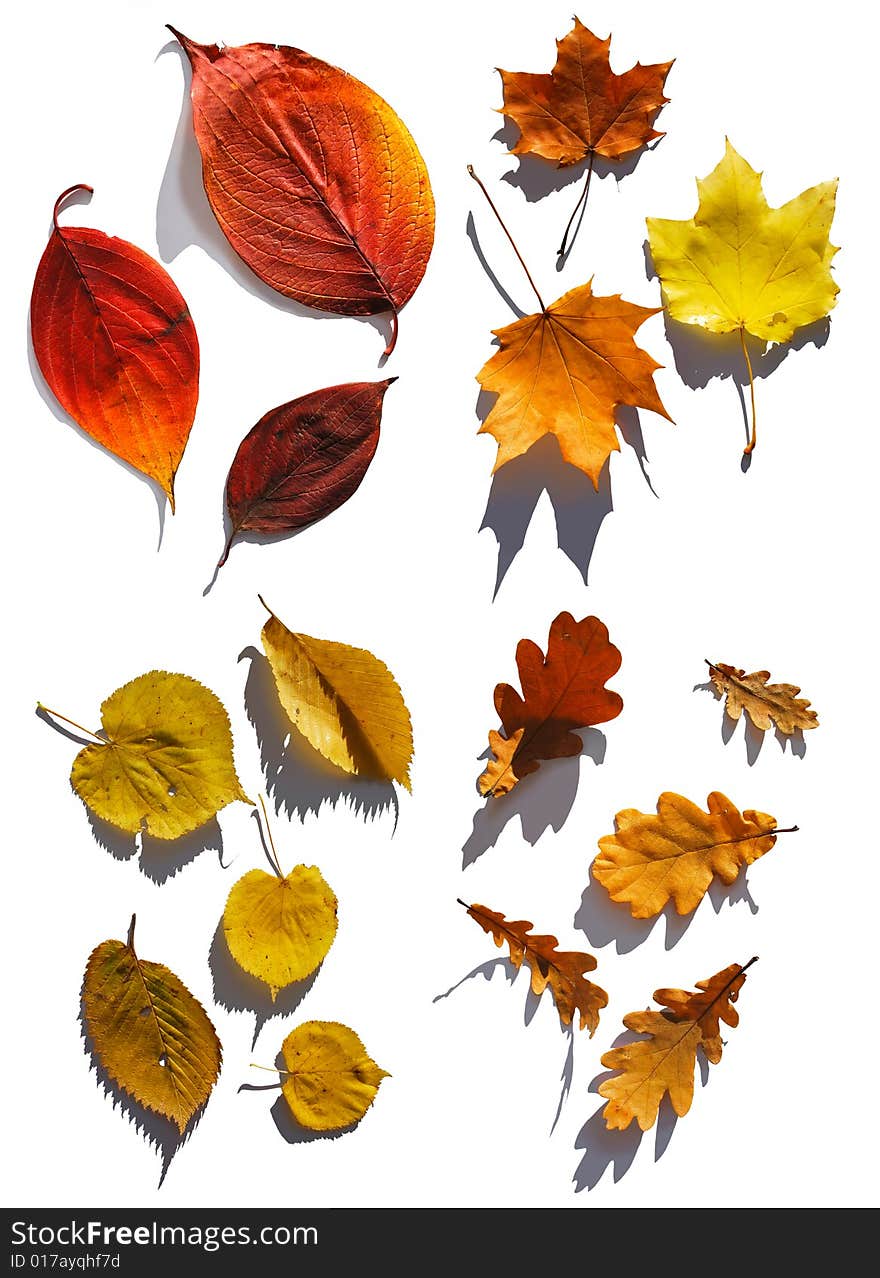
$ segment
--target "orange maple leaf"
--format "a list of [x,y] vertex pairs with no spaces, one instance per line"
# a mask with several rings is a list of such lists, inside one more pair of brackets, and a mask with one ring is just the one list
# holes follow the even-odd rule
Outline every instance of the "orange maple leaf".
[[532,922],[524,920],[506,920],[504,915],[479,904],[468,905],[459,899],[468,913],[494,940],[499,949],[507,944],[513,964],[519,970],[525,962],[531,970],[531,989],[537,996],[549,987],[563,1026],[571,1025],[576,1011],[579,1015],[579,1029],[589,1028],[591,1038],[598,1025],[600,1010],[608,1004],[608,996],[604,990],[584,977],[584,972],[596,970],[597,962],[593,955],[583,952],[566,952],[557,950],[558,942],[556,936],[532,934]]
[[740,1017],[733,1005],[746,978],[746,969],[758,960],[754,958],[744,965],[733,964],[707,980],[698,982],[696,992],[674,989],[657,989],[653,997],[665,1009],[634,1012],[623,1018],[626,1029],[649,1036],[607,1051],[601,1059],[603,1065],[616,1073],[600,1084],[598,1090],[608,1101],[603,1112],[608,1129],[626,1129],[635,1118],[642,1131],[648,1130],[656,1120],[662,1098],[668,1094],[675,1113],[681,1117],[688,1112],[692,1102],[697,1051],[700,1047],[709,1063],[717,1063],[721,1059],[723,1047],[719,1022],[735,1028]]
[[554,619],[549,632],[546,658],[537,644],[525,638],[517,645],[516,658],[523,696],[507,683],[498,683],[493,699],[506,737],[490,732],[490,745],[494,755],[478,781],[482,795],[500,795],[508,792],[525,776],[537,770],[541,761],[578,755],[584,745],[576,730],[616,718],[623,706],[621,696],[603,685],[621,666],[621,652],[610,642],[607,627],[593,615],[576,622],[571,614],[563,611]]
[[611,37],[600,40],[575,17],[573,29],[557,43],[557,60],[550,74],[501,71],[504,96],[502,112],[519,127],[521,136],[511,149],[514,154],[531,153],[555,162],[560,168],[597,154],[615,161],[663,135],[652,127],[661,108],[668,100],[664,95],[664,83],[673,62],[633,67],[619,76],[610,69],[609,52]]

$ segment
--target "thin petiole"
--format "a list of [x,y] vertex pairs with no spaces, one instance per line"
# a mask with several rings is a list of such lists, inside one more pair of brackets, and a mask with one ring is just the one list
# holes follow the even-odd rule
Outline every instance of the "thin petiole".
[[546,312],[546,307],[522,256],[485,186],[476,173],[472,165],[468,165],[467,170],[470,176],[479,186],[509,241],[525,273],[539,303],[542,312]]
[[83,733],[94,738],[95,742],[104,745],[108,745],[107,741],[96,733],[64,715],[59,713],[39,702],[37,704],[37,712],[41,711],[51,716],[68,724]]
[[756,414],[754,380],[753,372],[745,338],[745,328],[741,324],[739,331],[749,379],[751,399],[752,425],[751,438],[744,450],[744,455],[751,455],[756,445]]
[[593,169],[595,152],[591,151],[590,153],[585,186],[567,224],[558,253],[558,257],[565,257],[568,246],[568,237],[579,211],[586,206]]
[[271,855],[270,859],[274,869],[279,879],[284,879],[271,831],[265,802],[263,798],[262,794],[257,794],[262,812],[263,820],[263,827],[265,831],[271,851]]

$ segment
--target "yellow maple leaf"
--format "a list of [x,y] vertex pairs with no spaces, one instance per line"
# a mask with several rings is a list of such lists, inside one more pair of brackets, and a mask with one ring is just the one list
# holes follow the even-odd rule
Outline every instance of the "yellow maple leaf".
[[559,951],[556,936],[532,934],[532,922],[524,920],[508,920],[500,913],[480,904],[469,905],[458,899],[468,913],[494,940],[497,947],[508,946],[512,963],[518,971],[525,961],[531,972],[531,990],[539,997],[549,987],[563,1026],[571,1025],[576,1011],[579,1017],[579,1029],[589,1028],[591,1038],[597,1027],[601,1009],[607,1005],[608,996],[602,988],[585,978],[584,972],[595,970],[598,961],[590,953]]
[[635,1118],[642,1131],[648,1130],[656,1120],[662,1098],[668,1094],[675,1113],[681,1117],[690,1110],[694,1089],[694,1071],[699,1048],[709,1063],[719,1063],[723,1049],[719,1021],[735,1028],[740,1017],[733,1005],[746,978],[746,970],[755,962],[754,958],[744,965],[733,964],[707,980],[698,982],[696,992],[673,989],[658,989],[653,998],[666,1009],[633,1012],[622,1019],[625,1028],[649,1037],[611,1049],[602,1056],[601,1063],[616,1074],[599,1085],[598,1091],[608,1102],[603,1112],[607,1129],[626,1129]]
[[[259,869],[251,870],[235,883],[229,893],[223,915],[224,934],[231,956],[244,970],[269,986],[273,1003],[279,990],[308,976],[319,967],[331,947],[337,931],[337,898],[316,866],[296,865],[286,877],[281,869],[271,832],[266,824],[274,875]],[[259,795],[265,821],[265,805]]]
[[763,732],[773,725],[784,735],[790,735],[799,730],[809,730],[818,726],[818,714],[811,709],[809,700],[799,698],[800,687],[789,684],[769,684],[770,671],[757,671],[746,675],[744,670],[722,663],[708,663],[713,684],[720,694],[726,694],[725,713],[735,722],[739,720],[744,710],[755,726]]
[[593,877],[604,886],[613,900],[628,903],[634,918],[654,918],[672,898],[680,915],[689,914],[699,905],[715,874],[727,885],[733,883],[742,867],[752,863],[774,847],[777,835],[798,829],[778,830],[775,817],[752,810],[740,811],[722,792],[709,793],[706,813],[695,803],[671,791],[659,795],[656,815],[628,808],[616,814],[616,833],[599,838],[600,852],[591,865]]
[[760,176],[727,140],[723,159],[708,177],[697,181],[699,206],[694,218],[683,220],[647,218],[650,249],[670,317],[682,323],[698,325],[714,333],[739,332],[752,386],[753,436],[748,452],[754,447],[754,390],[745,332],[767,342],[787,342],[799,328],[828,314],[839,291],[831,276],[831,260],[838,249],[829,243],[829,234],[835,206],[837,180],[819,183],[778,208],[771,208],[764,195]]
[[286,1069],[282,1073],[282,1092],[296,1121],[303,1127],[319,1131],[335,1131],[346,1128],[359,1121],[375,1099],[381,1081],[390,1075],[370,1057],[358,1035],[345,1025],[335,1022],[309,1021],[297,1027],[283,1040],[282,1051]]
[[107,940],[95,948],[87,962],[82,993],[84,1018],[96,1055],[112,1080],[141,1105],[173,1121],[181,1133],[206,1102],[218,1077],[223,1051],[212,1024],[202,1006],[175,974],[162,964],[140,959],[134,948],[135,919],[133,915],[126,942]]
[[158,839],[173,840],[201,826],[222,808],[237,799],[249,803],[235,772],[231,729],[226,711],[214,693],[190,676],[152,670],[117,689],[101,706],[102,734],[97,734],[44,707],[37,707],[97,738],[77,754],[70,777],[73,789],[96,816],[129,833],[144,832]]
[[272,613],[260,636],[274,676],[279,699],[293,725],[323,757],[349,773],[398,782],[410,791],[409,768],[413,751],[411,720],[398,684],[384,663],[365,650],[291,631]]

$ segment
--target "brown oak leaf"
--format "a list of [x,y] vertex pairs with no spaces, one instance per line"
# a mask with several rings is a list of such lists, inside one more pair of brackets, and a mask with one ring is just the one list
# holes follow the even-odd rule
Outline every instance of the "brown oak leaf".
[[810,700],[799,698],[800,687],[789,684],[769,684],[770,672],[765,670],[746,674],[744,670],[722,663],[707,662],[713,685],[720,695],[726,694],[725,713],[735,722],[739,720],[744,709],[756,728],[764,732],[773,725],[784,735],[791,735],[797,731],[816,728],[819,722],[816,711],[810,709]]

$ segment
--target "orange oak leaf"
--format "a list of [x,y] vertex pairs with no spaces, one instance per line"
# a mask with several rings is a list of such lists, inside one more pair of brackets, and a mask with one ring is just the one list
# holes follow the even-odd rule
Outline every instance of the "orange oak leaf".
[[722,663],[707,662],[713,684],[719,696],[726,694],[725,713],[736,723],[744,710],[757,729],[764,731],[774,725],[782,735],[791,735],[796,732],[818,727],[818,713],[810,708],[810,700],[797,697],[801,687],[789,684],[769,684],[770,671],[757,671],[746,675],[744,670]]
[[664,135],[652,127],[661,108],[668,100],[664,95],[664,83],[673,62],[634,67],[619,75],[610,70],[609,53],[611,38],[600,40],[575,17],[573,29],[557,43],[557,61],[550,74],[499,71],[503,81],[504,105],[500,110],[520,128],[520,137],[511,149],[514,154],[533,153],[564,167],[596,154],[615,161]]
[[733,1006],[746,979],[746,970],[758,959],[752,958],[746,965],[732,964],[707,980],[698,982],[696,992],[674,989],[657,989],[653,997],[664,1009],[633,1012],[623,1018],[625,1028],[648,1037],[611,1049],[602,1056],[601,1063],[616,1074],[599,1084],[598,1092],[608,1100],[603,1112],[607,1129],[626,1129],[635,1119],[643,1132],[654,1126],[663,1097],[668,1095],[675,1113],[680,1117],[689,1111],[693,1097],[697,1050],[701,1049],[707,1061],[713,1064],[720,1062],[723,1049],[719,1022],[734,1028],[738,1023],[738,1012]]
[[63,408],[87,434],[126,463],[158,483],[174,510],[174,478],[190,433],[198,400],[199,348],[195,328],[185,300],[164,268],[139,247],[93,228],[59,226],[58,215],[64,200],[76,191],[93,189],[79,184],[63,192],[55,203],[52,233],[37,270],[32,292],[30,318],[35,357],[46,381]]
[[495,941],[497,947],[509,946],[511,962],[519,970],[525,961],[531,972],[531,989],[538,996],[549,987],[563,1026],[570,1026],[577,1011],[581,1031],[588,1026],[591,1038],[598,1026],[600,1010],[608,1004],[608,996],[602,988],[586,979],[583,973],[595,970],[598,961],[589,953],[558,951],[556,936],[532,934],[533,923],[523,920],[506,920],[504,915],[479,904],[468,905],[459,899],[468,913]]
[[490,746],[495,755],[479,779],[479,792],[485,796],[506,794],[525,776],[537,770],[541,761],[578,755],[584,745],[576,730],[614,719],[624,706],[620,695],[603,685],[621,666],[621,652],[610,642],[607,627],[593,615],[576,622],[569,612],[560,613],[550,627],[546,658],[536,643],[525,638],[517,645],[516,658],[522,689],[522,696],[508,683],[498,683],[493,697],[506,738],[490,732]]
[[656,815],[628,809],[616,813],[616,833],[599,838],[600,851],[592,866],[593,877],[604,886],[613,900],[629,904],[633,918],[654,918],[673,899],[679,915],[691,913],[700,903],[715,875],[728,886],[734,882],[743,866],[748,866],[773,848],[778,834],[796,831],[797,827],[780,831],[773,816],[752,810],[740,811],[723,793],[713,792],[708,795],[707,812],[680,794],[665,792],[658,797]]
[[422,280],[433,243],[434,205],[427,170],[409,131],[391,107],[368,86],[336,67],[295,48],[265,42],[225,48],[195,43],[172,28],[193,66],[191,91],[195,136],[201,152],[205,190],[220,227],[239,257],[267,284],[306,306],[350,316],[389,313],[393,324],[387,354],[397,338],[397,315]]

